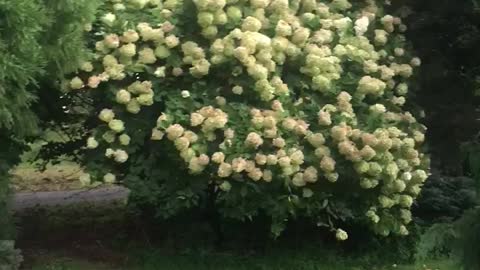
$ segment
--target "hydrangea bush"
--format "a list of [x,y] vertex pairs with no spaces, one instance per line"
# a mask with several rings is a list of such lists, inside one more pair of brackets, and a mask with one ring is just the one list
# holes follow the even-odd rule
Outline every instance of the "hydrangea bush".
[[349,235],[335,224],[352,219],[367,224],[380,235],[408,234],[407,224],[411,222],[410,208],[428,175],[428,158],[420,151],[426,129],[405,107],[409,79],[421,60],[409,54],[403,33],[407,30],[401,19],[384,13],[382,3],[373,1],[257,0],[111,0],[95,25],[87,27],[96,43],[91,61],[84,63],[77,74],[64,83],[68,91],[87,95],[98,108],[91,113],[98,117],[98,124],[87,141],[87,163],[91,171],[80,179],[87,185],[94,181],[137,183],[132,189],[148,193],[146,200],[158,205],[166,216],[200,204],[207,194],[214,194],[214,202],[224,217],[243,219],[264,213],[272,218],[272,232],[278,235],[289,217],[305,216],[332,229],[339,240],[346,240]]

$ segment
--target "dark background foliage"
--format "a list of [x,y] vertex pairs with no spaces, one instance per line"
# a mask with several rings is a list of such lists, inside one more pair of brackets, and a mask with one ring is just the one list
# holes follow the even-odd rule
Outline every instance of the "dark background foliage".
[[417,221],[421,224],[426,225],[441,222],[447,222],[460,218],[465,210],[473,208],[476,204],[475,181],[471,178],[463,176],[453,177],[442,175],[438,173],[434,173],[424,187],[421,195],[417,201],[414,208],[414,215],[419,218]]
[[[417,1],[408,0],[394,2],[394,9],[406,4],[414,11],[405,22],[408,26],[407,38],[412,44],[422,61],[422,67],[411,99],[425,110],[426,114],[425,124],[428,128],[427,138],[431,156],[433,174],[424,187],[421,195],[415,206],[414,213],[421,225],[431,225],[441,221],[443,225],[434,226],[423,238],[419,247],[427,249],[445,251],[444,247],[432,247],[433,245],[450,245],[455,238],[445,241],[440,236],[449,237],[457,235],[457,250],[467,269],[480,269],[480,246],[478,241],[480,232],[475,224],[480,224],[478,207],[474,209],[477,204],[476,191],[480,178],[479,138],[480,126],[480,51],[480,8],[479,1],[431,0]],[[451,251],[451,245],[445,249]]]
[[436,0],[414,1],[398,1],[407,4],[414,12],[405,21],[409,29],[406,36],[422,61],[421,73],[418,78],[412,100],[419,104],[425,111],[426,115],[425,123],[428,128],[428,141],[433,162],[433,166],[445,174],[456,176],[468,174],[469,168],[465,164],[461,151],[461,144],[472,139],[480,130],[479,113],[480,65],[480,54],[478,50],[480,46],[480,13],[474,1]]

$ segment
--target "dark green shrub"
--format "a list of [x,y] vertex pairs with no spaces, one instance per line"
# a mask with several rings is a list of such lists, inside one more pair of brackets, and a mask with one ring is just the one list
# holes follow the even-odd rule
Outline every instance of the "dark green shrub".
[[458,245],[459,245],[458,249],[460,252],[460,257],[466,270],[475,270],[480,269],[480,208],[476,208],[476,209],[466,212],[464,216],[459,220],[458,225],[460,233],[459,238]]
[[465,211],[476,206],[476,200],[475,181],[468,177],[451,177],[434,173],[427,181],[414,207],[413,213],[420,225],[428,226],[435,223],[454,221],[461,217]]
[[23,260],[19,250],[15,249],[15,242],[10,240],[0,240],[0,270],[15,270],[19,268]]

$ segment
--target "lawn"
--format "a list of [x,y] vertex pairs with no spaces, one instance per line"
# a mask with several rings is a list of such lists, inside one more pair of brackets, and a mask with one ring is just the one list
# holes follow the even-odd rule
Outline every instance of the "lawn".
[[[14,191],[19,192],[55,191],[66,190],[75,190],[83,188],[79,180],[80,175],[84,173],[83,169],[79,164],[72,162],[70,157],[62,156],[56,164],[48,163],[44,169],[40,169],[38,165],[42,164],[42,160],[38,159],[38,155],[46,141],[40,140],[29,145],[30,150],[25,152],[21,157],[22,162],[10,171],[12,176],[11,182]],[[47,130],[44,135],[44,139],[53,142],[61,142],[65,141],[61,134]]]
[[46,167],[46,170],[41,170],[34,165],[27,163],[23,163],[19,165],[11,171],[12,177],[12,185],[14,190],[18,192],[28,192],[49,191],[72,190],[81,189],[82,185],[78,179],[83,172],[82,168],[76,163],[68,161],[64,161],[59,164],[54,165],[50,164]]
[[139,255],[126,265],[109,266],[103,263],[93,263],[86,260],[67,258],[52,258],[40,261],[31,268],[34,270],[88,270],[86,269],[99,270],[166,270],[387,270],[391,269],[406,270],[458,270],[459,268],[449,261],[441,261],[422,264],[416,266],[410,265],[398,265],[393,264],[381,267],[367,266],[362,266],[361,260],[349,259],[343,258],[339,256],[327,257],[303,256],[298,254],[294,255],[290,254],[270,254],[267,256],[252,256],[244,257],[227,254],[190,254],[170,256],[164,255],[157,251],[150,251]]

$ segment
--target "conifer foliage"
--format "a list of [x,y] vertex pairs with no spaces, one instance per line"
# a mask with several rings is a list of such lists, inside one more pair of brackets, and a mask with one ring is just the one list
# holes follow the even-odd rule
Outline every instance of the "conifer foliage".
[[[8,202],[10,194],[8,180],[8,173],[12,166],[18,163],[20,155],[25,148],[25,140],[38,133],[38,120],[36,114],[30,107],[37,101],[36,94],[40,90],[38,82],[43,80],[53,82],[64,74],[75,70],[82,58],[86,56],[84,33],[84,27],[94,18],[96,9],[99,5],[99,1],[86,0],[82,1],[0,0],[0,241],[9,240],[0,243],[0,269],[14,269],[18,263],[11,261],[19,257],[12,255],[13,250],[7,251],[13,247],[11,240],[14,236],[8,211]],[[59,92],[51,92],[50,95],[59,95]]]

